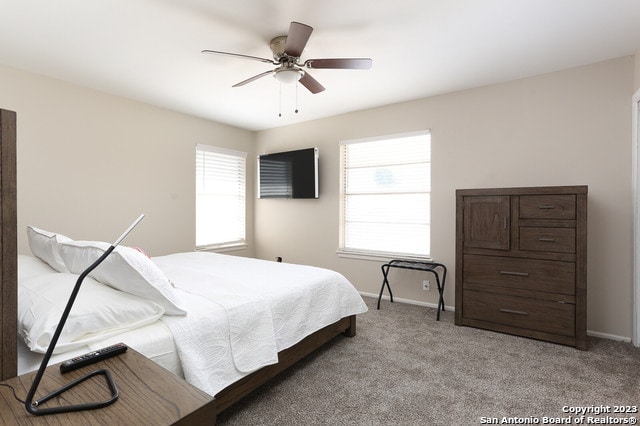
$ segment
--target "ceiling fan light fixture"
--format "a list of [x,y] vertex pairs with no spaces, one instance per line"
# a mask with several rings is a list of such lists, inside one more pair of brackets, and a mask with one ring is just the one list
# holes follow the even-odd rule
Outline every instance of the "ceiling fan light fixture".
[[300,58],[303,51],[313,30],[311,26],[293,21],[290,25],[288,34],[276,37],[270,41],[270,46],[274,59],[268,59],[259,57],[213,50],[205,50],[201,52],[254,60],[274,65],[276,68],[263,72],[233,85],[232,87],[239,87],[271,74],[281,83],[290,85],[298,82],[314,95],[326,89],[304,69],[370,69],[373,61],[369,58],[327,58],[309,59],[300,64]]
[[278,81],[285,84],[289,84],[297,82],[303,75],[305,71],[295,68],[282,68],[276,70],[274,76]]

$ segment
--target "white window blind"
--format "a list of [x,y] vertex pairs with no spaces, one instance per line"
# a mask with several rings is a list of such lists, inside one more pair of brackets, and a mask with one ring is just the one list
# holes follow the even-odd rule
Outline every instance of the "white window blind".
[[341,210],[341,252],[392,257],[428,257],[430,253],[430,218],[431,158],[430,135],[428,131],[363,140],[341,142],[342,163]]
[[242,245],[246,244],[245,222],[246,184],[246,159],[247,153],[214,147],[206,145],[196,145],[196,249]]

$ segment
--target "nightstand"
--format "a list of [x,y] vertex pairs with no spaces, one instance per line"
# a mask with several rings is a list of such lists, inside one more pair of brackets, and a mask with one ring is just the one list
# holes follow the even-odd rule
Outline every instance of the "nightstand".
[[[120,425],[208,425],[215,424],[216,417],[213,397],[198,389],[153,362],[130,348],[125,353],[96,363],[65,374],[60,374],[59,363],[48,367],[40,385],[36,397],[40,397],[89,372],[102,368],[109,369],[120,394],[119,399],[111,405],[101,409],[41,416],[35,416],[28,413],[22,404],[15,399],[10,389],[4,386],[0,387],[0,424],[15,425],[93,425],[97,424]],[[109,397],[109,389],[103,377],[97,376],[61,395],[63,405],[100,401]],[[11,385],[16,391],[19,398],[24,399],[30,387],[36,371],[1,382]],[[57,404],[56,399],[44,404],[49,407]]]

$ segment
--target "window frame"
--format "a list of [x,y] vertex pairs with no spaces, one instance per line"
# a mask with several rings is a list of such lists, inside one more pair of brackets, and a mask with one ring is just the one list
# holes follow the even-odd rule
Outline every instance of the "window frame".
[[[248,153],[246,152],[204,144],[197,144],[195,148],[195,177],[194,181],[195,187],[195,251],[222,251],[239,250],[247,247],[247,159]],[[237,193],[242,205],[241,209],[235,209],[234,211],[242,210],[242,219],[241,232],[236,239],[223,240],[208,242],[202,244],[198,244],[198,206],[200,194],[198,188],[198,179],[205,177],[199,173],[198,167],[198,157],[204,153],[229,157],[236,157],[238,160],[236,165],[240,170],[240,178],[237,184],[242,190]],[[233,172],[226,175],[232,178],[236,176]]]
[[[431,133],[429,129],[418,131],[356,139],[339,141],[340,149],[340,161],[339,170],[340,176],[339,199],[339,245],[337,253],[340,257],[361,259],[365,260],[386,261],[390,259],[395,259],[432,260],[431,253],[431,241],[429,241],[428,247],[428,253],[424,254],[379,250],[370,250],[359,248],[351,248],[345,247],[346,234],[346,198],[349,194],[346,194],[346,156],[345,152],[348,146],[353,144],[374,142],[420,136],[425,136],[428,138],[429,158],[429,182],[431,178],[431,168],[432,164],[431,153],[432,148]],[[428,228],[429,240],[431,239],[431,184],[429,184],[428,193],[429,204],[428,209]]]

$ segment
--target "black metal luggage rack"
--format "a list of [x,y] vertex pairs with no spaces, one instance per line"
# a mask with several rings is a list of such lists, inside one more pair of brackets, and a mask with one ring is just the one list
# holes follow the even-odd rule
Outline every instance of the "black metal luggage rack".
[[[447,271],[446,266],[440,263],[429,261],[423,261],[400,259],[395,259],[381,266],[383,277],[383,281],[378,300],[377,309],[380,309],[380,304],[385,285],[389,291],[390,301],[393,302],[393,297],[388,279],[388,273],[390,268],[395,268],[416,270],[434,273],[439,294],[439,298],[437,312],[437,320],[439,321],[441,311],[445,311],[444,298],[443,296]],[[436,269],[436,268],[440,268],[443,270],[442,281],[440,281],[440,277]]]

